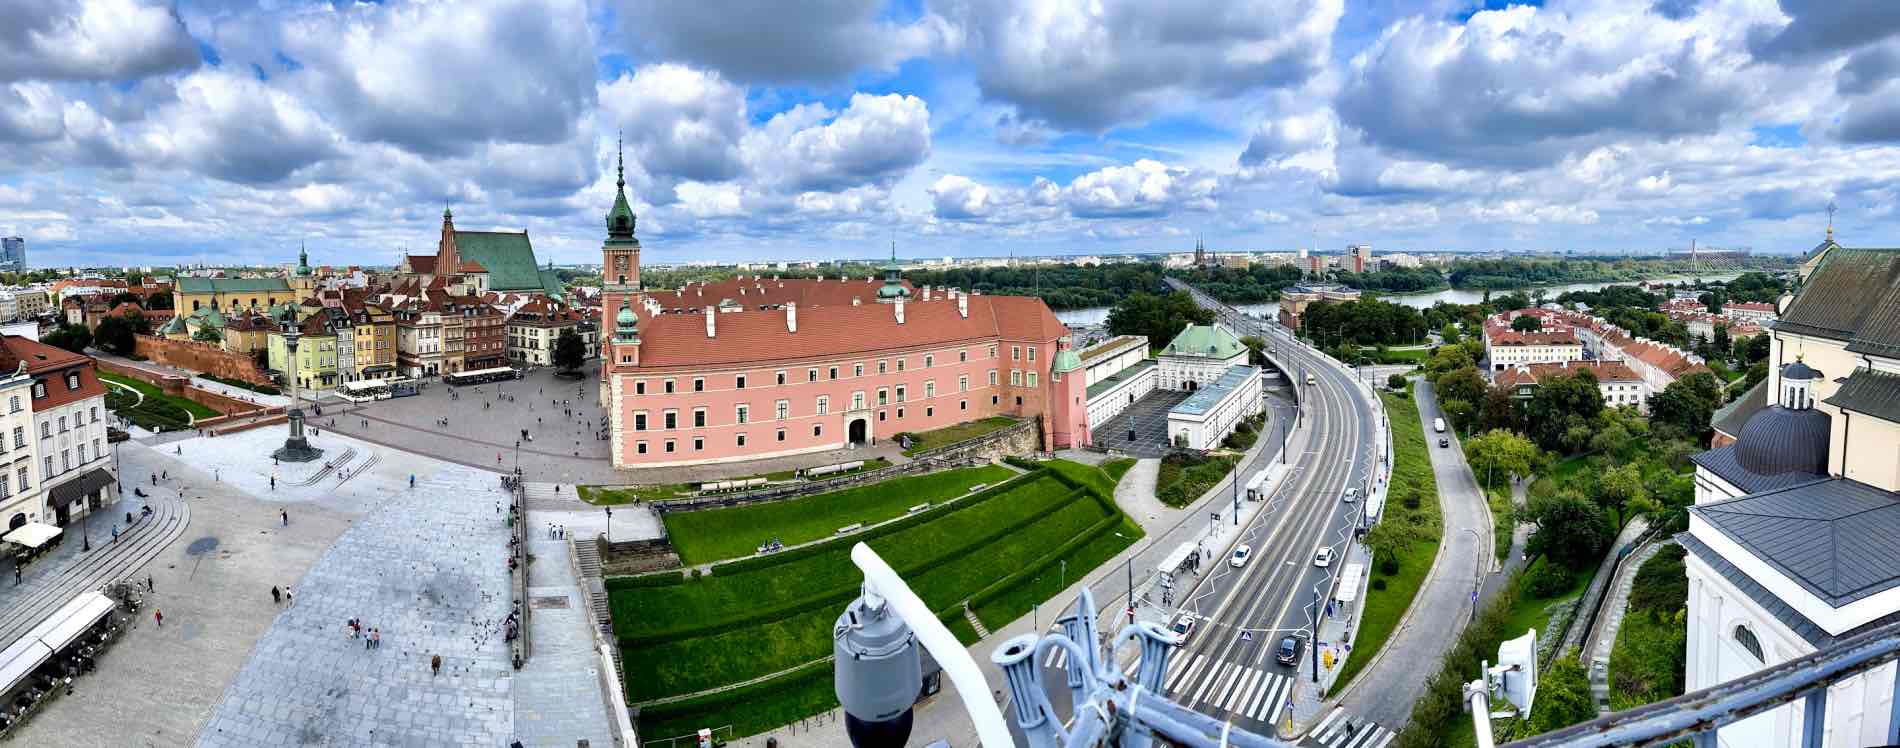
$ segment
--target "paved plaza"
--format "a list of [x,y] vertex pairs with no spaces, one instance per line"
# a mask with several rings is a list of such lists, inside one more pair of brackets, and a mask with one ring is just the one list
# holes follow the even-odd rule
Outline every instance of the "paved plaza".
[[[268,453],[284,438],[281,427],[229,435],[120,445],[123,476],[128,490],[139,485],[161,502],[181,495],[192,511],[189,527],[134,576],[152,575],[156,588],[134,629],[100,659],[99,669],[27,725],[28,744],[54,746],[145,745],[505,745],[514,740],[541,746],[611,745],[612,736],[584,605],[560,543],[530,541],[531,597],[569,600],[567,608],[536,609],[530,636],[545,634],[524,670],[514,671],[501,627],[513,604],[506,552],[508,536],[498,473],[444,462],[318,430],[311,439],[326,455],[314,463],[273,465]],[[381,631],[382,647],[369,651],[344,628],[352,616]],[[294,604],[273,604],[272,586],[294,591]],[[162,628],[149,615],[155,607],[166,615]],[[431,657],[442,657],[441,674],[431,673]]]
[[[1188,391],[1157,389],[1151,393],[1130,405],[1122,412],[1092,431],[1099,445],[1115,451],[1139,457],[1160,457],[1168,454],[1167,418],[1169,411],[1193,393]],[[1135,431],[1135,439],[1131,442],[1128,437],[1131,429]]]

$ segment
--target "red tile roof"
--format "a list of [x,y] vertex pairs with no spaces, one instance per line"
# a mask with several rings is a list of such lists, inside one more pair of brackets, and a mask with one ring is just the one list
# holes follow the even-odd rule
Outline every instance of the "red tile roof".
[[436,260],[436,255],[407,255],[407,260],[410,268],[414,273],[421,274],[433,274],[435,270]]
[[1592,371],[1599,382],[1626,382],[1643,380],[1628,365],[1619,361],[1599,362],[1542,363],[1508,369],[1496,375],[1496,385],[1512,387],[1522,384],[1538,384],[1541,380],[1554,376],[1566,376],[1585,369]]
[[[1052,343],[1069,332],[1040,299],[1014,296],[970,296],[967,319],[958,313],[958,301],[947,299],[905,303],[906,322],[897,324],[893,304],[797,306],[797,332],[787,331],[785,310],[751,310],[716,313],[714,338],[705,336],[705,313],[665,313],[653,315],[637,302],[633,305],[641,337],[640,356],[641,369],[751,364],[891,351],[915,347],[999,339]],[[611,330],[618,306],[603,310],[607,318],[602,330]]]
[[[17,370],[23,362],[27,372],[44,381],[47,396],[33,400],[33,410],[38,411],[105,394],[105,389],[99,381],[91,358],[27,338],[9,335],[0,337],[0,368],[9,371]],[[80,388],[68,389],[63,374],[66,370],[77,370],[80,375]]]
[[[796,303],[800,308],[831,305],[849,305],[855,298],[866,304],[875,302],[883,280],[847,279],[771,279],[760,276],[739,276],[718,282],[688,284],[683,291],[676,289],[650,290],[643,293],[667,309],[701,308],[728,300],[740,306],[755,309],[762,305],[775,306],[790,302]],[[905,288],[911,288],[909,281],[904,281]]]

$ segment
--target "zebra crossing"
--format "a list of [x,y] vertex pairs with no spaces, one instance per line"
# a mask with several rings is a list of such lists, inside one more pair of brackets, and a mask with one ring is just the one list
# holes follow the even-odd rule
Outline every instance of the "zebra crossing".
[[[1184,706],[1209,714],[1224,713],[1236,718],[1247,718],[1263,724],[1272,724],[1291,698],[1296,683],[1292,676],[1217,660],[1202,654],[1170,658],[1169,671],[1163,677],[1163,691]],[[1041,657],[1044,668],[1067,670],[1069,655],[1067,649],[1056,648]],[[1124,669],[1129,673],[1137,672],[1141,661],[1139,656]],[[1381,744],[1368,744],[1351,748],[1380,748]],[[1341,745],[1326,748],[1347,748]]]
[[1395,731],[1370,722],[1355,723],[1343,708],[1335,707],[1307,736],[1302,745],[1311,748],[1385,748],[1396,736]]

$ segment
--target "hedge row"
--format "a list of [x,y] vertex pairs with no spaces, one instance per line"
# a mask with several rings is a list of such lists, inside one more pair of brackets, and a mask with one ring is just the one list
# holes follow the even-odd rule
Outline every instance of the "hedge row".
[[[760,610],[714,623],[640,635],[616,637],[622,647],[637,647],[720,634],[772,621],[783,620],[821,607],[834,606],[847,602],[858,594],[858,587],[849,586],[819,593],[775,607]],[[1042,512],[1030,514],[961,546],[946,549],[936,556],[896,570],[901,576],[907,576],[938,566],[967,553],[995,542],[1073,503],[1081,492],[1074,491]]]
[[605,581],[605,586],[609,590],[674,586],[686,582],[691,570],[670,570],[643,574],[635,576],[620,576],[608,577]]
[[712,567],[713,575],[742,573],[781,564],[834,550],[839,545],[871,540],[947,514],[940,509],[946,505],[949,511],[956,511],[977,505],[1017,486],[1041,477],[1040,473],[1029,473],[1004,482],[962,500],[913,514],[863,532],[766,555],[756,555],[716,564]]
[[775,693],[811,679],[822,677],[829,678],[833,673],[832,662],[820,660],[810,663],[782,676],[726,691],[684,699],[640,709],[639,716],[640,721],[661,721],[693,714],[715,711],[714,708],[751,700],[761,695]]
[[1122,523],[1122,515],[1111,510],[1103,519],[1031,564],[996,581],[972,595],[967,603],[971,608],[979,608],[1009,589],[1036,576],[1083,545]]

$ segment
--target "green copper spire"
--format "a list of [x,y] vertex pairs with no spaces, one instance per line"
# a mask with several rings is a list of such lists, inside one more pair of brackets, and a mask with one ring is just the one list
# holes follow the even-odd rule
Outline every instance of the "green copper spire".
[[615,201],[606,219],[609,238],[606,243],[610,245],[623,244],[637,244],[634,234],[637,220],[625,196],[624,163],[624,141],[617,146],[618,156]]
[[883,300],[892,300],[910,295],[908,290],[902,286],[901,269],[895,258],[895,246],[893,240],[890,259],[882,268],[885,278],[885,283],[878,291],[878,299]]
[[299,262],[296,274],[300,276],[306,276],[310,275],[312,271],[308,263],[307,253],[302,242],[300,240],[300,247]]
[[631,309],[629,300],[624,299],[616,318],[615,338],[619,341],[626,342],[633,342],[638,340],[637,318]]

